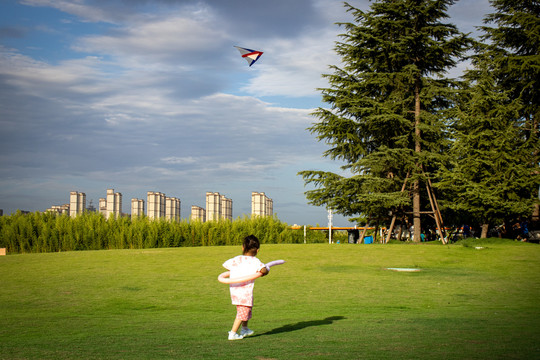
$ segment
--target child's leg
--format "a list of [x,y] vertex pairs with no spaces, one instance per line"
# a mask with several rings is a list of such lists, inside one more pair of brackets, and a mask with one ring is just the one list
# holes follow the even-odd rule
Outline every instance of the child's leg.
[[237,305],[237,314],[231,330],[231,332],[237,332],[241,325],[244,327],[247,327],[248,322],[251,317],[251,307]]
[[235,334],[238,330],[240,326],[243,322],[241,319],[236,318],[234,322],[232,327],[231,332],[235,332]]

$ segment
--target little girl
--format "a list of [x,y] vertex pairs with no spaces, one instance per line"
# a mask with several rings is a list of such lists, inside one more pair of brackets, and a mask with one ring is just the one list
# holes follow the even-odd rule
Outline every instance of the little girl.
[[[231,330],[228,337],[229,340],[239,340],[254,333],[248,327],[248,322],[252,315],[254,280],[243,282],[243,283],[230,284],[230,291],[232,304],[237,306],[237,314]],[[243,254],[235,257],[226,261],[223,265],[226,269],[230,271],[230,279],[247,276],[259,272],[265,276],[269,270],[256,256],[259,250],[260,244],[258,239],[253,235],[249,235],[244,239],[242,248]],[[242,324],[241,334],[236,333]]]

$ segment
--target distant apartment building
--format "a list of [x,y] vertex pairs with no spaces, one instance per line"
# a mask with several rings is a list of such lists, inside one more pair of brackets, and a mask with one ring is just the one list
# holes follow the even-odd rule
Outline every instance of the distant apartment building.
[[159,219],[165,217],[166,197],[164,193],[159,192],[155,192],[149,191],[151,192],[147,192],[147,214],[148,218],[153,219]]
[[252,215],[257,216],[273,216],[273,200],[267,197],[264,192],[252,192]]
[[221,197],[221,218],[223,219],[232,221],[233,218],[232,213],[232,199],[226,198],[223,194]]
[[266,215],[269,216],[273,216],[273,200],[269,198],[267,198],[266,201]]
[[64,214],[70,215],[70,205],[68,204],[65,204],[61,205],[54,205],[47,209],[46,212],[50,212],[61,215]]
[[98,211],[104,216],[106,216],[107,210],[107,205],[106,198],[99,198],[98,207]]
[[228,220],[232,220],[232,200],[221,194],[217,192],[206,192],[206,220],[208,221],[224,219]]
[[99,198],[99,212],[104,215],[107,219],[113,216],[118,218],[118,217],[122,216],[122,194],[118,192],[114,193],[114,189],[107,189],[107,193],[106,198]]
[[221,195],[216,192],[206,192],[206,220],[208,221],[219,220],[221,216]]
[[70,196],[69,213],[70,217],[74,217],[80,215],[85,211],[86,205],[86,194],[81,192],[73,191],[70,192]]
[[180,221],[181,213],[181,203],[180,199],[173,197],[166,197],[165,206],[165,217],[167,220],[174,221]]
[[194,221],[198,221],[205,222],[206,220],[206,210],[203,208],[198,206],[192,205],[191,208],[191,220]]
[[140,217],[144,215],[144,200],[142,199],[133,198],[131,201],[131,219],[135,218]]

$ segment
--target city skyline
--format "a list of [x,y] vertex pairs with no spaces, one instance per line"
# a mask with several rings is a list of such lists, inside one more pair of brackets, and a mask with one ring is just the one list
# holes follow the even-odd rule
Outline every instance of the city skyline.
[[81,191],[69,191],[69,202],[59,205],[53,205],[42,211],[47,212],[55,212],[59,214],[67,214],[71,217],[77,216],[86,211],[94,211],[103,214],[107,219],[111,217],[128,216],[135,217],[144,215],[152,219],[162,218],[175,221],[188,220],[196,220],[209,221],[226,219],[231,221],[242,216],[274,216],[273,207],[273,200],[263,192],[251,191],[251,213],[244,213],[233,216],[233,200],[218,192],[206,192],[205,208],[193,204],[184,212],[185,216],[181,217],[181,198],[168,196],[164,193],[156,191],[148,191],[146,199],[133,198],[129,199],[130,213],[123,211],[123,194],[115,189],[107,189],[105,197],[99,198],[98,207],[94,208],[92,199],[86,204],[86,193]]

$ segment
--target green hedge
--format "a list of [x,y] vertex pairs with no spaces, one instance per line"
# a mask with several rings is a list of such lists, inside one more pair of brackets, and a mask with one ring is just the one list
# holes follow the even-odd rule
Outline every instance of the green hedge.
[[[28,214],[19,213],[0,217],[0,248],[6,248],[9,253],[27,253],[109,249],[131,249],[196,246],[240,245],[246,235],[255,234],[262,243],[304,243],[304,229],[293,230],[286,224],[274,217],[239,218],[233,221],[216,221],[204,222],[183,220],[179,222],[164,220],[152,220],[146,217],[134,218],[126,217],[105,219],[100,213],[88,213],[72,218],[68,216],[37,212]],[[327,241],[326,233],[319,231],[309,231],[306,240],[310,243],[323,243]],[[334,238],[346,242],[346,235],[334,235]]]

